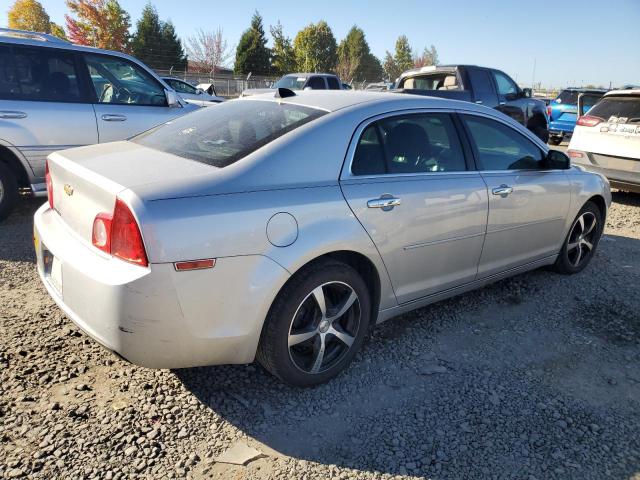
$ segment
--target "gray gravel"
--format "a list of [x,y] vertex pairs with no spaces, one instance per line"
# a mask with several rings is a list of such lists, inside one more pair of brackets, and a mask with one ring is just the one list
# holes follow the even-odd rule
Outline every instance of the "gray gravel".
[[[396,478],[640,479],[640,196],[616,193],[606,232],[593,263],[582,274],[566,278],[541,269],[400,317],[379,327],[348,371],[327,385],[303,391],[285,387],[255,365],[155,371],[128,365],[80,333],[50,300],[36,276],[31,241],[31,217],[39,202],[26,200],[0,230],[0,478],[231,478],[235,479]],[[243,466],[216,463],[214,459],[238,443],[258,449],[264,456]]]

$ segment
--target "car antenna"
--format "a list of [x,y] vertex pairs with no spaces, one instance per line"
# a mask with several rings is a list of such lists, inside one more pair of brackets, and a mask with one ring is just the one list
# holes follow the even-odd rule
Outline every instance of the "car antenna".
[[281,87],[280,87],[276,89],[275,98],[285,98],[289,97],[296,96],[295,92],[290,89]]

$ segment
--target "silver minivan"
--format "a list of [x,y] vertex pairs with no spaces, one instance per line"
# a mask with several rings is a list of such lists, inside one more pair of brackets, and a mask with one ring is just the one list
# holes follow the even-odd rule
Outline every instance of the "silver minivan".
[[30,191],[36,195],[46,195],[45,170],[45,157],[52,152],[78,146],[122,140],[198,108],[185,102],[154,72],[136,59],[122,53],[75,45],[47,34],[0,28],[0,220],[8,215],[16,202],[20,190]]

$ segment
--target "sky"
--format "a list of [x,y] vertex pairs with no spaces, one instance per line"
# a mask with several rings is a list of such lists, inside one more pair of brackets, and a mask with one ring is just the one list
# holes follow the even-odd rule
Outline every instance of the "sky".
[[[382,59],[386,50],[393,51],[397,36],[405,34],[416,52],[432,44],[436,46],[441,63],[469,63],[502,69],[524,87],[539,82],[545,87],[577,86],[591,84],[620,86],[624,84],[640,84],[640,0],[618,0],[590,5],[597,2],[570,0],[541,0],[522,2],[503,0],[457,0],[453,1],[403,0],[396,5],[390,0],[250,1],[183,0],[179,2],[162,0],[153,2],[162,20],[171,19],[182,39],[192,35],[196,29],[214,30],[221,27],[229,44],[235,48],[242,32],[248,27],[253,12],[258,9],[264,20],[265,30],[280,19],[285,33],[292,38],[305,25],[325,19],[339,42],[354,24],[363,29],[373,53]],[[64,0],[40,0],[54,22],[63,24],[67,9]],[[134,26],[148,0],[119,0],[122,7],[129,12]],[[14,0],[0,0],[1,25],[6,26],[6,13]]]

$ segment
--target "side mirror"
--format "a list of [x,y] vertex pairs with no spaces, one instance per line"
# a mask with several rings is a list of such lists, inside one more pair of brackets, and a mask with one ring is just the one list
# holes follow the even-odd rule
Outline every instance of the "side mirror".
[[570,169],[570,159],[565,153],[558,150],[550,149],[545,159],[545,168],[550,170],[561,169]]
[[530,88],[523,88],[522,91],[523,97],[526,98],[531,98],[532,96],[532,89]]
[[312,87],[308,86],[306,88],[305,86],[303,90],[305,91],[312,90]]
[[196,93],[197,95],[201,95],[205,92],[203,90],[198,88],[197,90],[196,88]]
[[165,89],[165,97],[166,95],[167,106],[174,108],[177,107],[181,107],[181,105],[179,101],[177,93],[174,91]]

